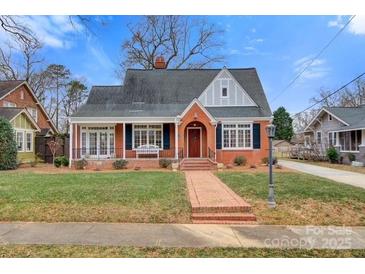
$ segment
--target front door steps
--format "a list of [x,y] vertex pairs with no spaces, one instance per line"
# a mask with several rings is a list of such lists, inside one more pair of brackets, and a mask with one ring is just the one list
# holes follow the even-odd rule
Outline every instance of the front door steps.
[[196,224],[244,224],[251,223],[256,221],[256,217],[252,212],[251,205],[246,202],[239,196],[235,193],[210,171],[186,171],[185,174],[192,210],[192,222]]
[[216,163],[215,163],[210,160],[206,158],[185,158],[187,159],[183,159],[180,164],[180,170],[186,171],[187,170],[209,170],[216,169]]

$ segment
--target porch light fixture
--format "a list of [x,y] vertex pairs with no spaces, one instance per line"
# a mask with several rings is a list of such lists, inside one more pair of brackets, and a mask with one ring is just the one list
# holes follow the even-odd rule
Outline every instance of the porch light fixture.
[[276,126],[272,124],[266,126],[266,132],[269,139],[269,189],[268,202],[268,206],[271,208],[275,208],[276,206],[274,189],[273,174],[272,166],[273,162],[272,152],[273,150],[272,145],[272,141],[275,135],[275,132]]

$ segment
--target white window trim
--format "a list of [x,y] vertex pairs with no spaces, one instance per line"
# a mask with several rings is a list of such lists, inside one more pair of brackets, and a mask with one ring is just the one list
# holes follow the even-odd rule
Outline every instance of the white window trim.
[[17,104],[12,102],[6,101],[4,101],[3,104],[4,107],[9,107],[7,108],[12,107],[17,107]]
[[196,157],[190,157],[189,154],[189,130],[192,129],[199,129],[200,131],[200,158],[202,158],[202,128],[200,127],[187,127],[187,138],[186,136],[187,142],[187,158],[198,158]]
[[[340,152],[345,153],[358,153],[360,152],[360,148],[359,150],[342,150],[342,148],[340,140],[340,134],[338,134],[338,140],[339,144]],[[360,140],[360,145],[359,143],[358,147],[361,147],[362,143],[362,140]],[[359,131],[357,130],[351,130],[349,131],[342,131],[344,132]],[[363,133],[360,129],[361,133],[362,135]],[[351,137],[350,138],[351,140]],[[350,145],[351,147],[351,144]]]
[[[318,145],[323,143],[323,138],[322,131],[318,130],[320,131],[316,131],[315,136],[315,143]],[[320,137],[321,141],[322,142],[318,143],[318,133],[320,133]]]
[[[34,132],[33,130],[29,130],[18,128],[14,128],[15,133],[15,137],[17,145],[17,152],[34,152]],[[23,141],[22,144],[22,149],[20,150],[18,150],[17,134],[20,133],[22,134]],[[31,135],[31,149],[29,150],[27,150],[27,140],[26,138],[28,133],[32,134]]]
[[[87,125],[89,126],[80,125],[79,146],[80,152],[80,156],[83,157],[89,156],[87,157],[92,158],[107,158],[114,157],[116,153],[116,146],[115,148],[116,141],[115,126],[105,125]],[[99,138],[100,132],[107,133],[107,154],[100,154],[100,140]],[[96,146],[96,155],[90,155],[90,133],[94,133],[96,132],[97,133]],[[114,152],[112,155],[110,152],[110,133],[114,133]],[[86,153],[84,155],[83,151],[83,147],[82,134],[86,132],[86,142],[85,149]],[[89,127],[107,127],[107,129],[89,129]]]
[[[34,120],[36,122],[38,122],[38,111],[36,107],[28,107],[26,108],[28,112]],[[32,111],[30,110],[35,110],[35,116],[34,118]]]
[[[253,150],[253,123],[243,123],[237,122],[235,123],[222,123],[222,130],[221,134],[222,146],[222,150]],[[224,147],[224,125],[228,125],[226,124],[235,124],[236,126],[235,131],[236,129],[237,134],[236,135],[236,143],[238,146],[238,124],[245,125],[250,125],[250,142],[251,146],[249,147]],[[243,127],[242,129],[244,129]]]
[[[161,151],[162,151],[164,146],[163,133],[163,124],[157,123],[134,123],[136,124],[132,124],[132,150],[136,150],[138,148],[135,148],[134,136],[135,132],[135,126],[138,125],[147,125],[147,128],[145,129],[137,129],[139,130],[143,130],[147,131],[149,130],[148,126],[153,125],[157,125],[161,126],[161,148],[158,149]],[[147,145],[149,142],[149,136],[147,133]],[[158,129],[153,129],[156,130]]]
[[[229,93],[229,80],[231,79],[221,79],[219,80],[220,82],[220,98],[223,99],[228,99],[230,98]],[[227,96],[223,96],[223,88],[226,88],[227,90]],[[227,81],[227,84],[225,85],[224,86],[223,81]]]

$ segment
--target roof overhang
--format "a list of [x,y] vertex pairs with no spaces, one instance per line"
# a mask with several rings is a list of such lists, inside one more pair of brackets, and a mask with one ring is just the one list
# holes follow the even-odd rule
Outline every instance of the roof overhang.
[[19,115],[23,114],[27,116],[27,117],[31,122],[33,126],[38,130],[36,131],[41,131],[41,129],[37,124],[35,120],[33,118],[29,113],[29,112],[24,109],[23,110],[19,112],[19,113],[9,120],[11,122],[16,119]]
[[216,123],[216,120],[210,113],[201,103],[197,98],[194,98],[191,102],[180,115],[178,115],[179,118],[183,118],[194,105],[197,104],[200,109],[206,114],[212,124]]
[[304,130],[304,132],[311,132],[310,128],[315,121],[317,121],[318,117],[324,112],[328,113],[330,115],[342,123],[347,126],[349,126],[349,124],[328,110],[324,108],[322,108],[315,116],[310,122]]
[[353,127],[355,128],[340,129],[328,131],[331,132],[343,132],[350,131],[361,130],[365,130],[365,127]]
[[30,92],[32,96],[36,101],[36,103],[42,110],[46,116],[47,118],[47,123],[48,121],[51,125],[54,132],[58,133],[58,131],[52,120],[50,118],[48,114],[44,108],[42,104],[38,99],[36,95],[34,93],[32,89],[29,85],[27,81],[24,81],[18,85],[0,98],[0,100],[4,98],[17,89],[23,85],[25,85],[28,89]]
[[176,121],[176,117],[71,117],[70,119],[70,123],[99,123],[97,124],[104,123],[173,123]]

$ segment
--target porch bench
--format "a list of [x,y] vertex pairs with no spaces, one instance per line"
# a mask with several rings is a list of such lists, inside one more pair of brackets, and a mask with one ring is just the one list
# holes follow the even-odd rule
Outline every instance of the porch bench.
[[149,144],[151,145],[142,145],[135,149],[136,153],[136,157],[139,158],[140,155],[156,155],[158,159],[159,157],[159,152],[160,148],[158,146]]

